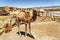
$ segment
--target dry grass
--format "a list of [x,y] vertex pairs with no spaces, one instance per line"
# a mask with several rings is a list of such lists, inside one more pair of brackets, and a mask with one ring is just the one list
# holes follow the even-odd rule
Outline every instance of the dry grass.
[[[5,40],[3,39],[10,40],[43,40],[41,39],[46,40],[60,40],[60,23],[51,21],[52,22],[33,22],[31,26],[32,30],[31,28],[32,32],[32,35],[36,38],[34,39],[33,39],[29,37],[25,37],[17,34],[18,30],[18,27],[14,27],[11,32],[7,33],[8,34],[4,33],[0,36],[0,38],[1,40]],[[22,25],[21,24],[20,31],[25,31],[25,27],[26,26]],[[29,31],[28,32],[29,34]],[[5,38],[5,36],[6,36],[6,37]],[[8,38],[8,36],[9,36],[9,37]]]
[[9,16],[0,16],[0,20],[10,19],[9,18],[11,17]]
[[[41,18],[43,17],[38,17],[36,21],[32,23],[31,22],[31,26],[32,30],[31,28],[32,35],[36,38],[34,39],[33,39],[29,37],[25,37],[17,34],[18,30],[17,26],[13,28],[11,32],[7,33],[3,33],[0,37],[0,40],[60,40],[60,23],[55,21],[51,21],[50,18],[46,18],[44,21],[46,22],[41,21],[43,22],[40,21],[45,17]],[[21,25],[20,30],[21,31],[25,31],[25,25]],[[1,20],[4,19],[4,20],[9,18],[9,16],[6,16],[2,17],[1,15]],[[55,17],[58,19],[60,17]],[[3,28],[1,31],[2,33]],[[29,34],[29,29],[28,32]]]

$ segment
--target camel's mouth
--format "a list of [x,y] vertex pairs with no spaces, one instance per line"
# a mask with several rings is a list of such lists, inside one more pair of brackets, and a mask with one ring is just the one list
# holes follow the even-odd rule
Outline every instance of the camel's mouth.
[[5,33],[8,33],[12,30],[6,30]]

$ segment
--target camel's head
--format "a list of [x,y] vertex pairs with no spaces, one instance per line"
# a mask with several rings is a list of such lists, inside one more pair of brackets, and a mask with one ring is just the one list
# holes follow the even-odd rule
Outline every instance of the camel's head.
[[37,16],[37,10],[35,9],[33,9],[33,14],[36,14]]
[[12,29],[12,25],[8,23],[7,23],[5,27],[5,33],[7,33],[11,31]]

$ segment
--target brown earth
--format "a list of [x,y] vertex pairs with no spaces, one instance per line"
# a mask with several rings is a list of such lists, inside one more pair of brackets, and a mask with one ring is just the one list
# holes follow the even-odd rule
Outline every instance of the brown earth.
[[[18,28],[16,27],[13,28],[11,32],[7,33],[3,33],[0,37],[0,40],[60,40],[60,23],[55,22],[51,21],[53,22],[45,22],[37,23],[39,22],[34,23],[36,22],[32,23],[32,27],[31,25],[32,29],[32,35],[33,35],[35,39],[28,37],[24,37],[23,35],[21,36],[20,34],[20,36],[17,34],[18,30]],[[24,25],[21,25],[21,29],[19,30],[24,31],[25,29]]]
[[[0,40],[60,40],[60,23],[55,21],[51,21],[48,19],[47,19],[42,22],[41,23],[42,18],[37,18],[37,20],[36,21],[31,23],[31,30],[32,34],[35,39],[32,38],[28,36],[19,35],[17,34],[18,30],[18,27],[14,27],[11,32],[7,33],[3,33],[0,37]],[[21,25],[20,30],[21,31],[25,31],[25,26],[23,25],[25,24]],[[26,33],[29,33],[29,29],[28,32]],[[46,22],[46,20],[47,20],[47,21]]]

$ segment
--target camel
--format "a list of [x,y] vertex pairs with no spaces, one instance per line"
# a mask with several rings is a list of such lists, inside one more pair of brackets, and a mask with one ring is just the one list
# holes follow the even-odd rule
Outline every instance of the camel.
[[0,28],[1,29],[5,29],[1,32],[4,33],[2,32],[9,33],[11,30],[12,32],[13,25],[12,24],[11,17],[10,19],[10,23],[8,23],[8,21],[6,22],[5,23],[3,19],[3,24],[4,22],[3,26],[5,27]]
[[[19,29],[20,29],[20,24],[23,23],[25,24],[25,32],[27,32],[27,23],[29,26],[29,32],[31,35],[31,22],[34,22],[36,20],[37,16],[37,11],[33,9],[31,12],[32,12],[32,16],[30,16],[30,12],[21,11],[19,15],[14,14],[13,17],[14,19],[15,17],[15,23],[12,25],[16,25],[17,24]],[[18,30],[18,31],[19,31],[20,30]]]
[[0,11],[0,16],[6,16],[10,14],[4,10],[2,11]]
[[[43,9],[36,9],[38,14],[38,16],[43,16],[43,13],[45,13],[47,17],[47,11],[46,11]],[[42,15],[40,15],[41,12]]]
[[12,25],[8,23],[6,23],[5,29],[5,33],[7,33],[11,31],[12,29]]
[[11,31],[13,27],[11,23],[12,23],[11,18],[10,19],[10,23],[6,23],[5,28],[5,33],[7,33]]

